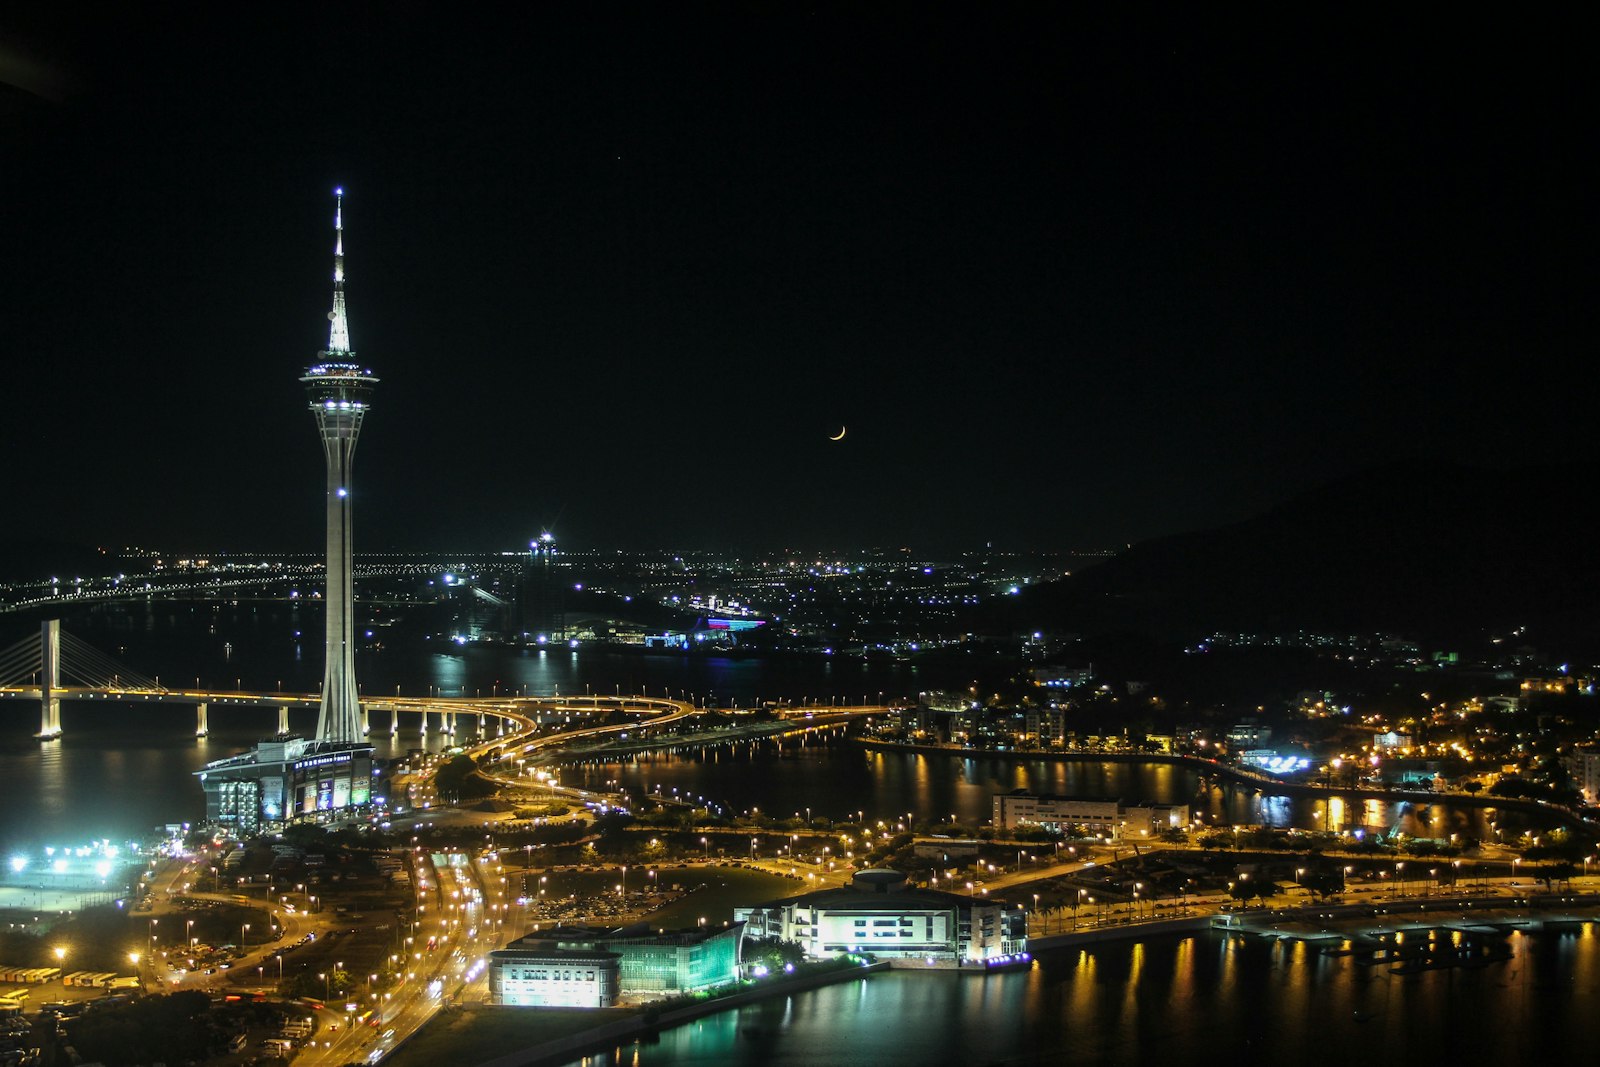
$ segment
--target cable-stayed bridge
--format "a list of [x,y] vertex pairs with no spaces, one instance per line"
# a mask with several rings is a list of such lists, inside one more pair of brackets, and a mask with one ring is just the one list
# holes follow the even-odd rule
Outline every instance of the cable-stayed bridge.
[[[149,701],[196,706],[196,736],[208,734],[208,711],[226,707],[278,708],[278,735],[290,735],[289,710],[297,708],[318,709],[322,700],[319,693],[269,693],[191,688],[169,689],[61,629],[59,620],[46,620],[39,631],[0,651],[0,701],[39,702],[41,740],[55,740],[63,734],[61,707],[66,700]],[[458,716],[469,716],[480,745],[487,746],[526,730],[554,727],[564,740],[595,734],[657,728],[706,711],[687,701],[638,695],[547,697],[507,696],[482,697],[410,696],[394,695],[361,699],[362,733],[398,735],[402,712],[419,714],[421,734],[456,735]],[[782,709],[780,717],[804,717],[825,712],[836,716],[882,712],[883,707]],[[640,717],[630,724],[578,725],[617,712]],[[387,724],[374,725],[372,712],[389,712]]]

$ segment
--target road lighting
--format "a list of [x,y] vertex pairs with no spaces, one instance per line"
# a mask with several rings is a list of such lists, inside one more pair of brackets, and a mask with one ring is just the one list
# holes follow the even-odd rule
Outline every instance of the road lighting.
[[247,933],[251,926],[249,923],[241,924],[241,933],[240,948],[242,952],[245,948],[247,943]]

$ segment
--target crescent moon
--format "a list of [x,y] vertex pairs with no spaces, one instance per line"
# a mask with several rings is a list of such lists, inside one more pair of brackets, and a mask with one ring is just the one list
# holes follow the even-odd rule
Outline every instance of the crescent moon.
[[830,436],[828,440],[835,441],[843,440],[846,435],[846,427],[842,426],[837,436]]

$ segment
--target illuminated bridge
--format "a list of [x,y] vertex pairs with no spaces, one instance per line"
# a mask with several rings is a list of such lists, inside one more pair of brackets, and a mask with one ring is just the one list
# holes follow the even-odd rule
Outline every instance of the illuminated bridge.
[[[515,743],[525,744],[528,756],[550,744],[617,732],[653,730],[706,712],[686,701],[641,696],[503,697],[410,697],[397,695],[361,699],[362,733],[398,735],[402,712],[419,714],[421,734],[456,735],[459,715],[474,719],[467,731],[479,737],[471,755]],[[273,707],[279,710],[278,735],[289,736],[289,712],[291,708],[319,709],[320,693],[264,693],[193,688],[170,689],[136,672],[61,629],[59,620],[44,621],[38,637],[27,637],[0,652],[0,700],[38,702],[41,709],[39,739],[48,741],[62,736],[61,704],[65,700],[147,701],[196,705],[196,736],[207,735],[209,710],[231,707]],[[620,713],[639,717],[631,722],[583,726],[585,720]],[[388,721],[374,726],[372,713],[388,713]]]

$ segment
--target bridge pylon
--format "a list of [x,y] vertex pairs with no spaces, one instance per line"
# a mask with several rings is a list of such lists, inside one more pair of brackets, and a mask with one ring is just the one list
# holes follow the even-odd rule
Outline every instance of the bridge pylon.
[[42,621],[38,639],[29,636],[0,651],[0,689],[18,697],[37,687],[41,711],[39,740],[58,739],[63,734],[61,705],[64,697],[77,696],[79,690],[103,690],[109,695],[125,696],[135,694],[145,697],[165,697],[168,691],[156,681],[143,676],[61,629],[60,619]]
[[207,702],[201,701],[196,705],[197,711],[196,738],[202,738],[207,737],[209,733],[208,724],[208,706]]
[[42,663],[40,689],[41,711],[41,728],[37,736],[42,740],[58,739],[61,735],[60,660],[60,619],[52,619],[43,621],[41,631],[41,649]]

